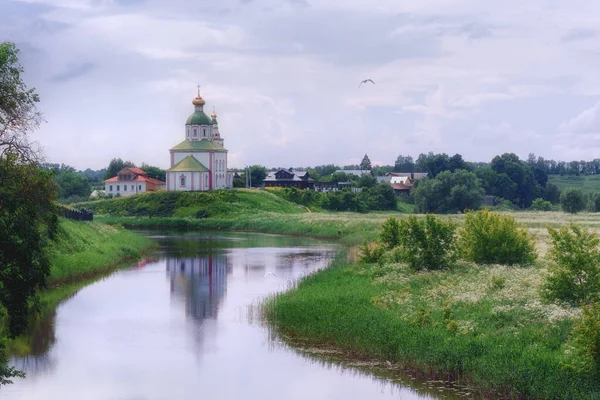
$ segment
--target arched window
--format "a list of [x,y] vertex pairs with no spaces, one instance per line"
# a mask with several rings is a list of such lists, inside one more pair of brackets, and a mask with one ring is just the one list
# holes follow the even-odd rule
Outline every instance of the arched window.
[[193,137],[197,137],[197,130],[195,127],[193,130]]
[[206,129],[203,129],[203,137],[206,137]]
[[186,177],[183,175],[181,175],[180,178],[180,186],[184,187],[185,185],[186,187]]

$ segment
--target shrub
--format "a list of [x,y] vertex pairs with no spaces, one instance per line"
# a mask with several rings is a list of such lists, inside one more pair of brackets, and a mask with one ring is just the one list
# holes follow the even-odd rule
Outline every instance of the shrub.
[[581,190],[575,189],[570,188],[563,191],[560,196],[560,202],[562,209],[566,212],[575,214],[584,210],[586,206],[585,196]]
[[600,212],[600,196],[596,196],[594,199],[594,212]]
[[505,264],[509,265],[533,263],[537,257],[533,241],[525,228],[519,228],[517,222],[513,217],[485,210],[466,213],[464,224],[459,234],[459,248],[464,259],[480,264]]
[[538,198],[533,201],[531,208],[532,210],[541,211],[551,211],[552,209],[552,203],[548,201],[543,200],[542,198]]
[[393,248],[400,245],[400,221],[395,217],[390,217],[382,224],[382,230],[379,235],[382,243],[389,248]]
[[424,219],[419,219],[415,216],[410,216],[408,219],[399,221],[400,229],[400,234],[399,239],[402,258],[413,270],[434,270],[447,268],[452,266],[456,260],[456,250],[455,237],[456,225],[450,220],[444,221],[428,213]]
[[385,248],[381,245],[377,243],[373,242],[371,243],[367,243],[360,247],[360,261],[367,263],[377,263],[382,257],[385,252]]
[[573,224],[559,229],[548,227],[551,243],[549,255],[553,263],[549,268],[550,272],[542,288],[542,295],[547,300],[560,300],[576,304],[581,301],[585,303],[599,300],[600,294],[600,252],[598,248],[600,240],[596,234]]
[[587,372],[594,368],[600,372],[600,303],[594,302],[586,305],[582,305],[582,315],[580,320],[576,322],[568,341],[569,347],[573,348],[574,352],[568,366],[580,372]]

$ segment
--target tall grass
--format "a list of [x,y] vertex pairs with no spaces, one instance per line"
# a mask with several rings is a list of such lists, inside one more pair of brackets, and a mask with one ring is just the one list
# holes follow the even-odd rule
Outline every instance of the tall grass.
[[142,251],[152,245],[152,241],[147,238],[137,235],[119,226],[110,226],[102,223],[65,220],[61,220],[56,240],[49,245],[48,251],[51,267],[49,286],[55,286],[59,284],[87,278],[112,269],[121,263],[139,258]]
[[267,318],[286,336],[308,338],[317,343],[331,345],[343,349],[356,357],[367,356],[392,361],[438,379],[450,379],[476,385],[482,395],[494,398],[509,397],[568,399],[600,397],[600,382],[594,373],[576,373],[563,367],[565,343],[573,324],[572,319],[576,313],[573,309],[540,303],[537,290],[540,281],[538,272],[534,268],[482,267],[466,265],[451,271],[419,273],[415,274],[399,265],[383,267],[376,265],[348,265],[341,258],[331,267],[301,281],[297,288],[275,296],[266,309]]

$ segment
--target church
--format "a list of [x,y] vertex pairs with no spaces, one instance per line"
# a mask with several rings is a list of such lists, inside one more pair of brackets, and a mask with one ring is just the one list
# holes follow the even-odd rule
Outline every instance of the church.
[[202,191],[225,188],[233,187],[233,173],[228,171],[228,152],[224,147],[224,141],[220,134],[216,114],[214,110],[210,117],[204,112],[205,101],[200,95],[199,89],[198,94],[193,100],[194,111],[187,120],[185,126],[185,140],[170,149],[170,167],[166,172],[166,191]]

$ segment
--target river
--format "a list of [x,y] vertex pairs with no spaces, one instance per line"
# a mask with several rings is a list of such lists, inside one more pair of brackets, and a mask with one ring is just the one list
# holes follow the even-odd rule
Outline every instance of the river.
[[119,271],[80,290],[75,296],[61,304],[55,313],[40,323],[35,334],[34,355],[11,360],[12,364],[25,371],[28,376],[0,389],[1,399],[70,399],[149,400],[203,398],[208,399],[421,399],[453,397],[453,393],[429,383],[404,385],[397,382],[411,382],[397,375],[371,369],[359,369],[290,347],[271,335],[264,323],[253,317],[256,303],[271,293],[287,289],[297,279],[319,268],[326,267],[336,252],[336,245],[320,240],[266,234],[206,232],[169,233],[143,232],[157,240],[161,247],[154,256],[129,269]]

